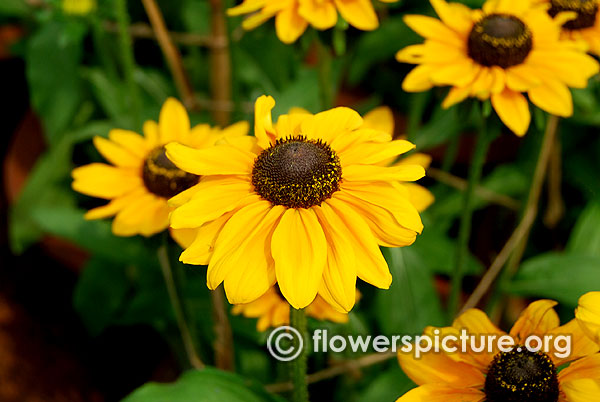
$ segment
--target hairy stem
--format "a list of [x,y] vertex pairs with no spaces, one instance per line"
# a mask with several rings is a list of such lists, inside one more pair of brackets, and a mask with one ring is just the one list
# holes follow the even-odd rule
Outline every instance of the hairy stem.
[[[293,328],[294,328],[300,333],[303,338],[303,350],[299,355],[292,363],[293,398],[293,402],[308,402],[309,398],[307,376],[307,322],[305,312],[303,309],[297,310],[290,306],[290,322]],[[294,350],[299,347],[299,344],[294,345]],[[295,338],[293,338],[295,342],[299,341]]]

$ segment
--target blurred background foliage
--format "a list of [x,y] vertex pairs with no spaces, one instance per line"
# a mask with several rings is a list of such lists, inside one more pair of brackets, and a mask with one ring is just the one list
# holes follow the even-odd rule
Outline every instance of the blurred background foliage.
[[[164,282],[153,251],[162,243],[161,238],[118,238],[111,234],[109,221],[84,221],[83,212],[98,202],[72,192],[70,173],[73,167],[101,159],[89,140],[96,135],[106,136],[112,127],[141,131],[141,121],[156,118],[166,97],[178,95],[157,43],[153,39],[141,2],[127,2],[134,42],[135,65],[134,78],[141,100],[140,117],[132,112],[132,94],[125,81],[118,40],[114,0],[99,0],[95,11],[82,15],[65,14],[59,0],[1,0],[0,27],[17,27],[20,33],[2,57],[23,60],[31,106],[42,125],[44,149],[7,214],[11,251],[17,256],[50,235],[67,241],[86,252],[85,262],[73,292],[73,305],[90,337],[102,337],[111,327],[140,325],[163,336],[175,355],[174,373],[140,378],[137,385],[149,380],[172,380],[187,367]],[[359,32],[340,22],[334,30],[320,33],[308,32],[293,47],[281,44],[270,22],[249,33],[240,30],[240,18],[228,19],[233,72],[232,121],[251,120],[253,99],[267,93],[277,100],[275,116],[297,106],[319,112],[319,83],[312,38],[317,34],[335,50],[332,86],[338,94],[337,102],[364,113],[381,104],[391,107],[396,117],[396,135],[406,134],[419,151],[432,154],[434,174],[422,181],[436,196],[436,201],[423,215],[425,230],[412,247],[383,251],[395,279],[389,292],[360,285],[363,297],[345,325],[309,321],[312,328],[328,328],[339,334],[419,334],[425,326],[447,324],[445,306],[462,198],[460,177],[466,177],[477,119],[464,104],[445,111],[439,106],[447,90],[437,89],[419,95],[402,92],[400,83],[412,67],[395,62],[395,51],[422,40],[402,22],[406,13],[433,14],[427,1],[407,0],[381,8],[381,27],[374,32]],[[573,91],[576,115],[560,124],[562,174],[560,198],[564,204],[564,216],[551,226],[543,222],[549,199],[546,192],[518,275],[502,280],[490,300],[505,300],[505,314],[495,318],[511,323],[524,298],[550,298],[560,301],[563,319],[569,318],[580,296],[600,285],[600,82],[596,76],[587,89]],[[546,116],[536,111],[529,135],[520,140],[506,130],[494,141],[485,167],[482,187],[494,197],[478,197],[465,289],[468,294],[513,230],[529,188]],[[206,395],[206,401],[280,401],[259,385],[287,381],[287,368],[267,356],[265,345],[266,334],[255,332],[255,320],[230,316],[234,336],[237,375],[211,370],[184,373],[175,384],[147,384],[126,398],[125,402],[195,400],[193,396]],[[210,16],[208,0],[159,0],[159,5],[180,50],[200,107],[191,113],[192,123],[212,122],[209,60]],[[393,359],[311,385],[312,400],[392,401],[413,386]],[[180,290],[190,304],[187,313],[203,359],[212,364],[213,324],[204,268],[178,264],[174,266]],[[309,372],[362,356],[348,353],[311,355]],[[478,8],[484,1],[464,0],[465,4]],[[173,262],[179,252],[173,244],[171,251]],[[14,133],[3,132],[7,143]],[[442,174],[454,180],[435,180]],[[1,268],[16,271],[18,265]],[[3,93],[7,102],[14,95]],[[117,395],[123,398],[132,388]]]

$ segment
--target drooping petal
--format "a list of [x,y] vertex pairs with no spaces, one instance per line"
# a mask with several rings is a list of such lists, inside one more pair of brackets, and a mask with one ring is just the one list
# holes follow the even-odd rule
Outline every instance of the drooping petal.
[[283,295],[294,308],[299,309],[304,308],[312,302],[317,294],[327,259],[327,242],[322,228],[313,209],[288,209],[283,215],[272,237],[271,250],[274,259],[278,285]]
[[573,106],[571,92],[565,84],[557,80],[547,80],[543,84],[530,89],[528,93],[530,99],[535,105],[548,112],[561,117],[568,117],[572,115],[573,111]]
[[118,144],[102,137],[97,136],[92,140],[96,148],[103,157],[112,164],[119,167],[134,168],[142,167],[143,159],[132,153]]
[[576,316],[583,329],[584,329],[589,337],[600,345],[600,292],[589,292],[581,297],[579,300],[578,306],[576,310]]
[[98,163],[94,163],[73,169],[72,174],[73,180],[72,187],[74,190],[87,195],[100,198],[109,199],[116,198],[143,186],[143,182],[139,173],[135,170],[114,167],[106,164]]
[[289,44],[294,43],[305,31],[308,25],[308,21],[299,15],[297,7],[290,7],[281,11],[276,15],[275,22],[276,30],[278,38],[284,43]]
[[335,3],[340,14],[348,23],[356,28],[367,31],[374,30],[379,26],[378,19],[371,0],[335,0]]
[[531,117],[527,100],[522,94],[507,89],[501,93],[492,95],[491,100],[492,104],[498,115],[507,127],[517,135],[522,137],[526,133],[530,123]]
[[[552,336],[552,341],[549,345],[551,350],[547,352],[557,367],[561,365],[598,352],[600,350],[600,346],[590,339],[586,334],[576,319],[574,319],[569,322],[548,332],[548,336]],[[566,347],[565,342],[556,344],[560,336],[567,336],[570,338],[568,342],[568,351],[562,349]],[[565,357],[560,355],[566,354]]]

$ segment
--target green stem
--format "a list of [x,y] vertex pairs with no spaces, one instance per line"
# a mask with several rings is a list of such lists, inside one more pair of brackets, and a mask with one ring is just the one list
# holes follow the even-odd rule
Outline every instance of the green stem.
[[175,315],[187,357],[191,366],[197,369],[203,369],[204,365],[198,354],[188,325],[186,320],[182,302],[178,293],[174,278],[172,266],[169,261],[167,241],[159,247],[157,254],[164,278],[168,293]]
[[457,251],[450,295],[448,312],[450,317],[453,318],[458,309],[466,263],[469,252],[469,242],[471,235],[472,218],[474,206],[475,191],[480,181],[485,160],[490,143],[489,136],[485,120],[484,118],[478,133],[474,152],[469,170],[467,188],[464,194],[461,218],[460,222]]
[[134,78],[135,66],[135,60],[132,40],[129,32],[130,20],[127,8],[127,0],[115,0],[115,9],[118,25],[120,49],[124,75],[128,90],[131,102],[131,114],[133,117],[133,124],[137,129],[141,124],[141,106],[139,92]]
[[317,63],[319,87],[321,102],[321,106],[323,110],[331,109],[334,105],[334,88],[332,80],[333,58],[331,51],[320,39],[317,32],[315,35],[315,44],[316,42],[318,60]]
[[[293,393],[293,402],[308,402],[309,400],[307,377],[307,322],[304,309],[297,310],[290,306],[290,320],[291,326],[297,330],[303,337],[303,350],[296,359],[292,361],[292,381],[294,386]],[[298,346],[298,342],[294,337],[294,351]]]

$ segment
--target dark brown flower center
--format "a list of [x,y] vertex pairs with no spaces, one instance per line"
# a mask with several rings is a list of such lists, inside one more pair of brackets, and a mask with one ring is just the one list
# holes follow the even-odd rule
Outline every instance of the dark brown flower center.
[[553,17],[561,12],[570,11],[574,12],[578,15],[575,19],[568,21],[563,25],[564,28],[570,30],[579,30],[595,26],[596,17],[598,12],[598,2],[595,0],[551,0],[551,7],[548,12]]
[[164,147],[159,147],[151,151],[145,161],[142,172],[143,176],[143,181],[147,189],[152,193],[161,197],[170,198],[189,188],[198,183],[199,176],[185,172],[176,167],[167,157]]
[[502,14],[490,14],[475,24],[469,36],[468,43],[468,53],[471,58],[483,66],[498,66],[505,68],[521,64],[526,59],[530,52],[533,44],[531,31],[521,20],[514,16]]
[[489,366],[484,388],[487,402],[557,402],[559,397],[559,386],[556,367],[548,355],[540,352],[536,353],[523,349],[519,352],[520,348],[509,352],[499,353]]
[[320,204],[338,190],[342,172],[339,158],[329,145],[319,140],[310,140],[303,136],[297,136],[281,139],[260,154],[255,161],[252,174],[252,183],[257,193],[274,205],[281,205],[291,208],[308,208]]

